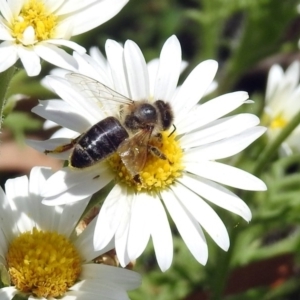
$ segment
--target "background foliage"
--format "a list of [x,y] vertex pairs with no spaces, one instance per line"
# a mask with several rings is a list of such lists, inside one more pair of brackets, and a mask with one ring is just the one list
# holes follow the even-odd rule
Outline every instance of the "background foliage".
[[[254,173],[265,181],[268,187],[268,192],[235,192],[247,202],[253,212],[253,220],[249,224],[228,212],[216,209],[226,225],[230,235],[231,247],[227,253],[223,252],[207,237],[209,245],[209,259],[206,267],[196,263],[174,228],[174,260],[172,266],[166,273],[162,273],[158,268],[151,244],[136,264],[135,269],[143,274],[143,285],[139,290],[131,292],[130,296],[133,300],[144,299],[170,300],[179,299],[206,299],[245,300],[249,299],[282,300],[300,299],[300,183],[300,153],[284,158],[278,157],[276,144],[271,150],[270,154],[262,163],[262,153],[270,147],[267,140],[264,136],[242,153],[232,158],[229,163]],[[183,51],[183,59],[190,63],[182,78],[200,61],[210,58],[219,61],[219,70],[217,75],[218,89],[210,98],[221,94],[238,90],[248,91],[255,104],[241,108],[260,116],[263,109],[266,78],[269,69],[274,62],[280,64],[285,68],[294,60],[300,58],[298,43],[300,35],[300,16],[297,10],[298,1],[294,0],[152,0],[144,1],[132,0],[117,16],[102,26],[83,35],[78,36],[74,40],[88,49],[96,45],[104,52],[105,41],[109,38],[123,43],[128,39],[134,40],[141,48],[147,60],[157,57],[164,42],[171,34],[176,34],[181,43]],[[30,168],[35,164],[48,165],[58,168],[60,164],[27,148],[24,143],[24,137],[47,138],[52,132],[42,130],[42,120],[31,114],[30,109],[37,104],[37,99],[48,99],[56,97],[40,85],[39,80],[51,71],[51,66],[45,64],[40,78],[28,78],[21,69],[17,72],[5,97],[8,101],[5,107],[0,158],[0,179],[2,184],[9,178],[29,172]],[[18,101],[13,97],[16,93],[26,95],[18,97]]]

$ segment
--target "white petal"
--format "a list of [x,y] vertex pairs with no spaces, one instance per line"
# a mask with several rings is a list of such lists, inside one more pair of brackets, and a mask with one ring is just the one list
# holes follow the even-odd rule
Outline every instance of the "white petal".
[[228,233],[224,224],[220,218],[210,206],[197,195],[185,187],[180,184],[177,184],[171,187],[173,188],[175,194],[182,204],[190,213],[201,225],[216,243],[217,245],[225,251],[227,251],[230,243]]
[[208,60],[201,63],[197,66],[194,69],[189,75],[182,85],[180,89],[171,102],[175,113],[176,119],[176,123],[186,117],[186,113],[190,111],[200,100],[208,88],[212,81],[217,71],[218,65],[216,61]]
[[187,175],[177,180],[178,181],[196,193],[208,200],[219,206],[236,214],[241,216],[243,218],[248,222],[251,220],[251,212],[248,206],[238,197],[230,191],[222,186],[209,180],[191,175]]
[[85,75],[98,81],[111,88],[114,88],[113,85],[111,77],[110,71],[107,66],[105,68],[101,65],[94,59],[90,56],[86,54],[81,55],[74,51],[73,55],[76,60],[78,64],[78,73]]
[[215,81],[213,81],[209,86],[205,93],[204,93],[203,97],[206,96],[210,94],[216,90],[218,86],[218,83]]
[[124,198],[122,199],[124,204],[123,206],[122,213],[118,221],[118,227],[115,234],[115,247],[117,256],[121,266],[123,267],[127,266],[130,262],[130,260],[127,249],[127,243],[129,230],[130,220],[132,214],[131,211],[131,207],[132,201],[134,197],[134,192],[127,190],[127,194],[126,199]]
[[74,243],[78,250],[79,248],[81,257],[84,262],[89,262],[99,256],[114,248],[115,246],[114,242],[111,238],[111,241],[107,243],[105,247],[100,250],[95,250],[93,243],[94,235],[95,235],[99,234],[95,231],[95,227],[97,219],[98,218],[94,218],[78,237],[76,239]]
[[216,120],[210,123],[205,127],[200,128],[198,131],[186,134],[180,140],[183,149],[196,147],[210,143],[227,138],[231,137],[259,124],[260,120],[257,116],[250,114],[241,114],[233,116],[224,118]]
[[19,46],[21,47],[18,47],[18,54],[26,71],[28,76],[35,76],[39,74],[41,70],[40,58],[39,57],[32,49],[33,48]]
[[166,41],[163,47],[160,55],[159,66],[157,75],[155,83],[154,96],[154,100],[162,100],[169,101],[171,98],[177,86],[178,80],[180,74],[181,62],[181,47],[177,38],[174,34]]
[[98,174],[93,178],[89,180],[81,182],[71,187],[64,192],[54,196],[48,196],[43,199],[42,203],[49,206],[60,205],[70,203],[77,201],[84,201],[90,196],[98,191],[108,184],[108,183],[112,181],[113,177],[110,173],[104,173],[100,175]]
[[[4,287],[0,289],[0,296],[1,300],[12,300],[14,297],[18,292],[18,290],[14,287]],[[4,2],[2,1],[0,1],[0,2]]]
[[159,198],[154,196],[152,200],[152,205],[148,207],[149,211],[149,220],[151,220],[151,227],[149,223],[149,225],[153,242],[155,252],[159,267],[163,272],[167,270],[170,266],[172,262],[173,256],[173,245],[172,236],[169,224],[165,210]]
[[246,130],[240,134],[234,136],[220,141],[215,142],[186,151],[184,159],[187,161],[214,160],[229,157],[238,153],[245,149],[249,145],[263,134],[267,128],[258,126]]
[[53,217],[52,216],[56,212],[41,204],[42,198],[40,194],[45,185],[46,181],[53,173],[50,168],[35,167],[30,171],[29,184],[29,193],[30,197],[26,200],[31,202],[31,216],[40,229],[46,230],[50,230],[52,222]]
[[24,4],[24,0],[8,0],[7,2],[14,17],[15,19],[19,14],[20,12],[22,7]]
[[124,59],[123,52],[124,51],[122,46],[118,43],[112,40],[107,40],[105,47],[108,62],[110,67],[113,80],[114,84],[114,89],[123,95],[127,97],[130,97],[129,90],[128,91],[127,81],[125,73]]
[[91,125],[84,116],[68,104],[64,101],[60,100],[45,100],[40,102],[40,104],[32,109],[32,113],[33,112],[47,120],[50,120],[63,127],[68,128],[74,131],[81,133],[87,130]]
[[2,15],[6,20],[9,24],[13,19],[13,16],[9,5],[8,5],[7,1],[1,0],[0,3],[0,10]]
[[202,162],[185,163],[185,170],[199,176],[227,185],[241,189],[257,191],[263,191],[267,189],[267,188],[263,181],[249,173],[237,168],[223,164],[218,162],[210,161],[200,161]]
[[126,267],[130,262],[130,259],[128,254],[127,247],[128,234],[129,230],[130,216],[128,213],[124,213],[121,217],[120,222],[115,235],[115,244],[116,254],[118,258],[119,262],[122,267]]
[[133,200],[131,207],[131,211],[130,228],[128,238],[128,253],[130,260],[135,260],[141,255],[145,248],[149,240],[150,236],[150,230],[149,225],[148,214],[148,207],[152,202],[152,197],[145,193],[146,194],[136,195]]
[[78,44],[74,42],[68,40],[62,39],[51,39],[47,40],[47,43],[61,46],[65,46],[76,51],[81,54],[82,54],[86,53],[86,49]]
[[162,198],[179,232],[190,251],[197,261],[204,265],[206,264],[208,256],[208,250],[206,240],[202,230],[199,225],[191,214],[179,203],[175,195],[170,191],[162,191]]
[[143,55],[140,49],[137,44],[132,41],[128,40],[125,44],[124,49],[124,56],[128,81],[130,89],[130,98],[134,100],[147,100],[149,96],[149,81],[148,72],[145,60]]
[[1,18],[0,21],[0,40],[5,41],[5,40],[10,41],[14,41],[15,39],[11,36],[10,31],[4,26],[6,25],[1,24]]
[[10,67],[18,60],[17,49],[15,44],[10,41],[7,41],[0,44],[0,72],[2,72],[6,70]]
[[[27,199],[26,204],[29,208],[31,212],[27,214],[31,217],[32,224],[30,230],[34,227],[41,230],[55,231],[60,233],[58,229],[58,225],[60,222],[63,207],[49,207],[42,205],[41,201],[40,192],[45,184],[46,180],[52,173],[49,169],[45,168],[35,167],[30,174],[30,179],[29,184],[30,184],[29,188],[33,191]],[[35,218],[38,214],[38,216],[35,220]]]
[[77,67],[77,64],[74,58],[65,51],[52,44],[44,43],[40,43],[34,46],[34,51],[43,59],[56,66],[70,70],[75,70],[73,69]]
[[89,53],[92,59],[94,59],[97,63],[102,69],[106,69],[108,68],[108,64],[106,59],[105,57],[99,49],[100,48],[98,48],[94,46],[89,49]]
[[[118,13],[129,0],[106,0],[102,1],[94,1],[90,4],[88,4],[88,1],[76,1],[81,2],[82,8],[78,10],[78,5],[74,5],[74,1],[66,3],[65,10],[59,8],[59,13],[62,14],[68,13],[68,17],[65,19],[71,21],[73,25],[73,30],[72,35],[77,35],[83,33],[92,29],[104,23],[110,19]],[[77,11],[71,14],[69,14],[72,9],[76,9]]]
[[147,67],[149,76],[149,84],[150,96],[153,97],[154,95],[154,91],[156,78],[159,66],[159,59],[157,58],[152,60],[147,63]]
[[103,249],[112,238],[115,234],[119,226],[123,214],[130,214],[130,204],[127,200],[127,189],[117,184],[111,191],[106,198],[102,206],[98,216],[96,227],[95,226],[94,245],[95,249],[99,250]]
[[[87,6],[91,5],[96,2],[99,2],[96,0],[87,0],[83,2],[84,1],[76,0],[69,1],[61,0],[47,0],[46,2],[46,6],[49,11],[53,12],[56,11],[56,15],[72,14],[76,14],[78,10],[79,11],[83,9]],[[53,10],[51,11],[51,9],[55,9],[54,10]]]
[[[92,168],[78,169],[64,168],[60,170],[55,173],[48,179],[44,190],[41,196],[48,197],[54,197],[60,194],[69,190],[74,187],[78,188],[82,188],[81,192],[78,191],[80,195],[84,198],[94,193],[92,192],[88,193],[88,189],[84,188],[85,185],[89,185],[93,182],[97,184],[100,177],[101,177],[101,181],[105,182],[111,178],[111,174],[108,173],[107,169],[108,168],[101,164],[98,164],[96,167]],[[103,186],[102,182],[99,186],[100,190]],[[55,189],[52,187],[55,186]]]
[[0,225],[1,230],[7,239],[0,242],[3,242],[3,249],[7,247],[7,242],[11,242],[15,235],[15,233],[19,233],[16,227],[16,224],[14,224],[14,220],[11,215],[12,215],[12,211],[10,205],[11,200],[7,198],[6,194],[4,192],[0,186],[0,201],[1,199],[0,206]]
[[35,224],[34,220],[30,217],[31,215],[31,206],[33,205],[31,201],[28,201],[29,194],[28,193],[28,180],[27,176],[24,176],[13,179],[6,180],[5,189],[7,197],[10,201],[11,208],[12,212],[13,223],[17,225],[18,231],[22,233],[27,231],[31,231]]
[[[175,116],[175,123],[179,134],[191,131],[195,129],[205,125],[229,113],[240,106],[245,103],[248,98],[248,93],[244,92],[235,92],[220,96],[205,103],[201,105],[197,105],[189,114],[183,114],[180,110]],[[181,121],[177,121],[177,114],[178,116]]]
[[[6,265],[6,260],[5,258],[7,254],[10,243],[9,240],[10,242],[13,238],[13,234],[12,236],[11,232],[8,234],[5,231],[5,234],[4,234],[4,232],[6,229],[6,227],[7,225],[9,228],[9,223],[8,225],[7,222],[5,227],[1,224],[5,222],[5,221],[2,217],[2,213],[0,213],[0,229],[1,227],[0,234],[0,270],[1,268],[1,264],[4,265]],[[5,235],[10,235],[10,236],[7,240],[7,237]],[[2,197],[1,199],[0,197],[1,201],[2,201]],[[1,197],[1,193],[0,196]]]
[[[78,135],[78,133],[74,131],[70,130],[66,128],[61,128],[57,130],[52,134],[54,135],[51,135],[51,138],[63,138],[63,137],[67,138],[72,139],[77,135]],[[69,158],[65,158],[65,160],[67,159]],[[50,120],[49,122],[51,122]],[[54,127],[56,127],[55,125]]]
[[120,268],[106,265],[102,264],[86,264],[82,266],[82,271],[79,277],[84,280],[96,280],[99,282],[113,282],[118,286],[123,288],[129,290],[133,289],[137,287],[141,284],[141,277],[138,273]]
[[285,76],[288,80],[290,88],[291,91],[295,89],[297,86],[299,82],[300,66],[299,61],[294,61],[287,69],[285,73]]
[[[95,280],[84,280],[77,283],[70,288],[71,292],[70,291],[66,293],[67,297],[73,296],[73,299],[82,299],[86,300],[90,299],[92,300],[96,298],[101,299],[105,299],[109,300],[116,299],[116,300],[123,299],[129,300],[126,291],[112,282],[106,282]],[[61,299],[65,299],[65,296]]]
[[92,196],[88,197],[82,201],[75,202],[71,203],[69,203],[63,206],[63,210],[58,222],[56,231],[63,235],[67,237],[69,237],[78,223],[88,204],[91,197]]
[[266,97],[265,95],[266,101],[268,103],[281,81],[284,74],[283,69],[278,65],[273,65],[270,70],[269,73],[267,82]]
[[61,39],[66,40],[70,40],[72,36],[73,27],[72,25],[72,21],[63,19],[57,25],[55,29],[55,35],[52,37],[55,38],[57,40]]
[[27,46],[35,44],[36,41],[35,36],[35,31],[33,27],[34,26],[29,26],[24,30],[23,35],[22,41],[21,41],[24,46]]

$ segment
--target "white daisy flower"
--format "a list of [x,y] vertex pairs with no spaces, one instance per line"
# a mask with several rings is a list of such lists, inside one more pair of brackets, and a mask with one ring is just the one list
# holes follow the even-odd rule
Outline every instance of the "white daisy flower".
[[128,270],[106,265],[93,263],[93,260],[113,247],[111,241],[102,251],[95,251],[93,245],[93,236],[95,221],[91,222],[85,230],[78,236],[74,238],[74,229],[89,201],[83,201],[63,206],[44,206],[41,202],[40,192],[44,183],[51,174],[49,169],[37,167],[31,170],[30,180],[25,176],[9,180],[5,184],[5,194],[0,187],[1,208],[0,213],[0,250],[1,278],[7,286],[0,289],[0,299],[10,300],[17,294],[25,294],[31,299],[118,299],[129,299],[126,291],[137,287],[141,280],[138,274]]
[[[299,83],[300,69],[300,63],[296,61],[289,66],[285,72],[283,70],[279,65],[273,65],[270,70],[268,76],[265,100],[266,101],[264,111],[263,122],[268,128],[267,134],[272,141],[300,110],[300,87]],[[300,151],[300,126],[299,124],[281,146],[281,153],[285,155],[290,155],[294,151]]]
[[[229,238],[226,228],[221,220],[208,203],[212,203],[239,215],[247,221],[251,220],[251,213],[248,207],[241,199],[222,184],[237,188],[249,190],[265,190],[266,186],[261,180],[246,172],[217,161],[240,152],[265,132],[265,128],[258,126],[260,120],[253,114],[240,114],[232,116],[224,116],[248,101],[248,93],[238,92],[223,95],[201,105],[197,104],[209,87],[217,71],[217,63],[212,60],[205,61],[196,66],[179,89],[176,89],[181,67],[181,47],[176,37],[172,36],[167,40],[162,49],[152,91],[147,66],[140,48],[132,41],[127,41],[123,47],[116,42],[109,40],[106,44],[106,53],[113,82],[113,89],[124,96],[134,100],[134,105],[138,105],[145,100],[149,108],[159,104],[171,109],[156,112],[162,122],[159,126],[150,126],[150,132],[152,128],[162,136],[151,135],[148,144],[142,141],[126,151],[126,146],[144,131],[148,131],[149,127],[139,130],[134,136],[125,120],[127,115],[124,97],[117,94],[91,79],[78,75],[69,75],[69,80],[77,82],[75,86],[66,80],[56,77],[48,77],[49,84],[65,102],[42,101],[39,106],[34,108],[34,112],[63,126],[82,134],[99,121],[112,115],[126,127],[130,136],[117,150],[120,155],[114,154],[107,159],[87,168],[67,167],[54,174],[47,182],[43,195],[45,204],[52,205],[76,201],[91,195],[112,181],[114,185],[101,208],[95,230],[94,243],[96,249],[102,249],[110,240],[114,238],[117,255],[122,266],[139,257],[152,236],[155,251],[159,266],[164,271],[170,267],[173,255],[173,245],[171,231],[167,215],[169,213],[183,239],[194,256],[200,263],[205,264],[208,257],[208,251],[204,230],[225,252],[229,246]],[[62,144],[60,140],[55,139],[33,145],[41,151],[50,150]],[[56,148],[57,156],[68,159],[70,151],[61,151],[71,146]],[[145,162],[141,164],[139,153],[145,153],[143,146],[153,154],[148,153],[145,157]],[[118,100],[123,101],[121,115]],[[71,149],[71,160],[75,155],[75,151]],[[107,96],[117,101],[109,101]]]
[[76,62],[71,55],[57,46],[66,46],[81,53],[85,53],[85,49],[79,45],[69,40],[73,36],[86,32],[104,23],[117,14],[129,0],[91,0],[87,1],[69,0],[53,0],[49,1],[41,0],[2,0],[0,3],[0,40],[5,41],[0,44],[0,72],[6,70],[20,58],[28,76],[34,76],[39,74],[41,70],[40,58],[60,67],[68,69],[76,66]]

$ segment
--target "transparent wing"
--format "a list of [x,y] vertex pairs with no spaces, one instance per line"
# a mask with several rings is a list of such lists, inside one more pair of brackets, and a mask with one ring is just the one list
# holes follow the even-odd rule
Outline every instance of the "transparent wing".
[[121,143],[118,149],[118,152],[125,166],[132,176],[133,178],[142,171],[145,165],[148,153],[148,145],[150,137],[152,133],[152,130],[141,130],[132,137],[125,140]]
[[110,88],[94,79],[81,74],[75,73],[70,73],[65,75],[65,77],[71,84],[75,88],[85,97],[94,101],[98,104],[101,109],[105,112],[107,116],[112,115],[112,113],[116,112],[116,106],[119,112],[120,108],[120,105],[133,105],[134,101],[119,93]]

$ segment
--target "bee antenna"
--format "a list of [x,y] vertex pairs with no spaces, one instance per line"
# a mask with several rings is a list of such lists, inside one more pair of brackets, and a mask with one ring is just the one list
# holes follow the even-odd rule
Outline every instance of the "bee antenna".
[[168,139],[171,135],[172,137],[172,134],[176,131],[176,127],[174,123],[173,125],[173,129],[174,128],[172,132],[168,135]]

